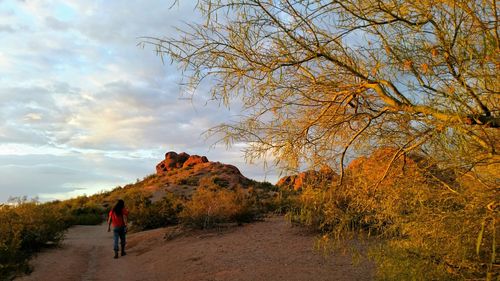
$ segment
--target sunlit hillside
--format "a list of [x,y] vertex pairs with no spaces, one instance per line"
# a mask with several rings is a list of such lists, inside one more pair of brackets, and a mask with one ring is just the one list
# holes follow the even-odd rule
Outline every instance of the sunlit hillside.
[[157,174],[150,175],[134,183],[89,196],[82,196],[72,199],[42,203],[23,199],[0,206],[0,243],[1,247],[0,274],[6,278],[31,270],[27,263],[32,255],[48,246],[61,244],[66,229],[74,225],[95,225],[103,222],[111,208],[118,199],[124,199],[130,212],[130,230],[134,232],[179,224],[197,228],[212,228],[223,223],[238,223],[251,222],[272,211],[284,212],[287,203],[282,200],[282,196],[272,184],[253,181],[243,176],[235,166],[209,161],[194,161],[200,156],[193,156],[186,159],[176,167],[167,172],[159,170]]
[[500,280],[500,4],[494,0],[252,0],[34,1],[0,0],[0,203],[0,226],[0,280],[249,280],[278,281],[363,280]]

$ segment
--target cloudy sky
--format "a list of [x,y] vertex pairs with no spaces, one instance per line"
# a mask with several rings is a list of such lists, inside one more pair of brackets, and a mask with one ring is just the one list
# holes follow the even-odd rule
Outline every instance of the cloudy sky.
[[228,110],[211,100],[202,89],[198,89],[192,100],[187,100],[179,84],[181,76],[175,65],[163,64],[151,46],[137,47],[141,36],[160,37],[175,33],[175,26],[183,26],[184,22],[198,18],[192,1],[184,1],[170,9],[171,0],[112,1],[64,0],[56,1],[48,0],[38,1],[0,0],[0,202],[4,202],[11,196],[38,197],[42,200],[65,198],[80,194],[89,194],[132,182],[154,172],[154,167],[168,150],[185,151],[191,154],[207,155],[210,160],[236,164],[247,177],[274,182],[277,177],[275,171],[265,171],[262,165],[245,163],[238,145],[228,151],[223,147],[209,148],[215,140],[206,140],[201,134],[208,128],[224,121],[237,119],[237,106]]

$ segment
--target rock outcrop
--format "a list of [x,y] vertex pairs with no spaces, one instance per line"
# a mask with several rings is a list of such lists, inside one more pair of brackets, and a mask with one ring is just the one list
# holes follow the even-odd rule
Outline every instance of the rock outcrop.
[[166,172],[182,168],[187,167],[193,166],[197,164],[209,162],[206,156],[190,155],[184,152],[177,154],[176,152],[170,151],[165,154],[165,159],[156,165],[156,172],[159,176]]
[[233,190],[240,189],[247,190],[256,184],[255,182],[242,175],[238,168],[232,165],[216,162],[210,162],[206,156],[190,155],[184,152],[178,154],[172,151],[165,154],[165,159],[160,162],[156,166],[156,176],[151,178],[151,183],[145,183],[146,189],[155,192],[155,196],[159,198],[168,192],[184,197],[190,197],[196,189],[200,187],[217,189],[222,188]]
[[[431,182],[438,185],[443,184],[453,187],[456,187],[455,175],[451,172],[439,168],[431,159],[415,153],[408,153],[395,157],[399,149],[387,147],[377,149],[367,156],[361,156],[351,161],[344,171],[344,183],[354,185],[393,185],[397,182],[401,182],[410,179],[415,182]],[[318,171],[310,170],[281,178],[276,185],[281,188],[300,191],[304,186],[321,187],[327,184],[331,184],[339,180],[339,176],[329,167],[326,166]]]
[[189,157],[183,164],[183,168],[190,167],[198,164],[205,163],[209,162],[207,158],[208,157],[203,156],[194,155],[190,156]]
[[297,191],[302,189],[306,185],[319,185],[330,182],[339,176],[329,167],[325,166],[318,171],[313,170],[309,170],[299,173],[295,175],[291,175],[283,177],[276,183],[276,186],[286,189],[291,189]]
[[399,149],[390,147],[384,147],[376,150],[367,156],[363,156],[353,160],[346,168],[346,173],[350,174],[362,179],[365,183],[376,184],[392,185],[399,181],[410,179],[416,182],[420,181],[438,185],[444,184],[453,187],[457,187],[456,176],[453,171],[440,168],[432,159],[416,152],[405,153],[398,154]]

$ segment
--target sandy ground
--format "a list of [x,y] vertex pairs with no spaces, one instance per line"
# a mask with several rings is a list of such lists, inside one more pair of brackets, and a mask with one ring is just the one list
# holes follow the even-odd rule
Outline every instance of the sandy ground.
[[313,249],[314,235],[298,227],[292,227],[281,217],[273,217],[261,222],[209,231],[184,231],[178,228],[165,228],[136,233],[128,235],[128,255],[114,260],[112,248],[112,234],[106,231],[106,225],[94,226],[77,226],[70,229],[61,248],[46,250],[31,261],[34,269],[32,274],[15,280],[118,280],[122,281],[133,280],[250,280],[316,280],[372,280],[374,267],[368,261],[363,261],[354,267],[352,257],[340,254],[325,256]]

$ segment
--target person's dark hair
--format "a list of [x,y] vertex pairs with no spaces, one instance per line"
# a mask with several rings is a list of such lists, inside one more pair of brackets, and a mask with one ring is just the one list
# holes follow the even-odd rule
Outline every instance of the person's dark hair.
[[113,210],[113,212],[117,215],[121,215],[125,204],[124,205],[124,201],[121,199],[119,199],[117,203],[115,205],[112,210]]

